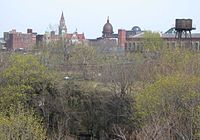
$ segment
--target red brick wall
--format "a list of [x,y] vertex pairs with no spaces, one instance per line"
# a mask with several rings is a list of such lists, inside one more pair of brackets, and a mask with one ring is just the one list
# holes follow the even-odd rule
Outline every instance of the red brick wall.
[[9,36],[7,48],[10,49],[15,49],[13,50],[21,48],[25,49],[29,49],[29,48],[33,47],[33,44],[34,46],[36,42],[36,38],[34,34],[25,34],[19,33],[15,32],[17,33],[10,33]]
[[119,29],[118,32],[118,43],[119,47],[125,47],[126,39],[126,31],[123,29]]

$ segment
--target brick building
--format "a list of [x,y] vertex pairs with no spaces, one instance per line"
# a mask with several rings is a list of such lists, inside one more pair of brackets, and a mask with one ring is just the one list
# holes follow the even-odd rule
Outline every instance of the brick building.
[[[163,47],[174,47],[189,48],[193,50],[198,51],[200,50],[200,33],[194,33],[193,32],[191,40],[190,38],[183,38],[180,40],[176,38],[175,37],[175,33],[169,33],[165,32],[167,33],[160,33],[160,38],[162,39],[163,43]],[[124,46],[126,51],[136,52],[140,51],[140,52],[144,51],[144,32],[142,32],[136,35],[127,37],[126,39],[120,42],[120,39],[119,41],[121,46]],[[124,38],[124,33],[123,36],[119,36],[119,38]]]
[[33,48],[36,43],[36,33],[34,33],[33,34],[32,29],[27,29],[27,33],[24,33],[18,32],[15,30],[13,30],[9,32],[4,32],[4,39],[6,43],[6,46],[7,50],[17,50],[19,49],[24,50],[28,50],[32,48]]

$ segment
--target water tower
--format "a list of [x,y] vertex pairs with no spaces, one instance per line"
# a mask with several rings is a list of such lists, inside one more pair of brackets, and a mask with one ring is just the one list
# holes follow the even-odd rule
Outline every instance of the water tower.
[[194,30],[196,29],[192,27],[192,19],[176,19],[175,22],[175,27],[176,33],[175,38],[178,38],[180,41],[182,38],[186,38],[190,39],[192,38],[191,33],[192,30]]

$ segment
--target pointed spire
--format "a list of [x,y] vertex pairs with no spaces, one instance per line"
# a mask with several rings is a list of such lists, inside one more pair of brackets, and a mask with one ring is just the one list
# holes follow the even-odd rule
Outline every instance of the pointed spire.
[[107,23],[109,23],[109,15],[107,18]]
[[67,33],[67,28],[65,22],[63,11],[62,10],[61,18],[60,18],[59,31],[59,35],[62,35],[64,33],[62,32]]
[[62,20],[64,20],[64,15],[62,10],[61,19]]

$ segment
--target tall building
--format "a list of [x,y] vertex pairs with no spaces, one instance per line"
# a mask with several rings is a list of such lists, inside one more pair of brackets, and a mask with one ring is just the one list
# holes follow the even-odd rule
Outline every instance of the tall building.
[[16,49],[25,50],[32,49],[36,43],[36,33],[34,33],[33,34],[32,29],[27,29],[27,33],[15,32],[17,31],[13,29],[12,31],[8,32],[4,32],[4,39],[6,42],[6,48],[9,50],[18,50]]
[[64,16],[63,12],[62,12],[59,25],[59,35],[62,35],[67,34],[67,28],[65,22]]

